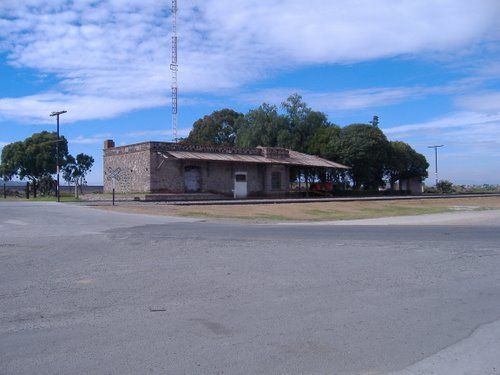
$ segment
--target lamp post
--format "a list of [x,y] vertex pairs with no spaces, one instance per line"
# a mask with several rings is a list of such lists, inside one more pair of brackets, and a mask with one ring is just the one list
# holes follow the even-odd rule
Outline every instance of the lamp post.
[[56,158],[57,180],[57,184],[56,188],[57,202],[60,202],[60,175],[59,154],[59,144],[60,140],[59,123],[59,116],[62,114],[66,113],[68,111],[62,110],[64,111],[52,112],[50,115],[51,117],[56,116],[57,120],[57,132],[56,153]]
[[428,148],[433,148],[435,152],[435,179],[436,187],[437,189],[438,181],[438,148],[444,147],[444,145],[435,145],[431,146],[428,146]]

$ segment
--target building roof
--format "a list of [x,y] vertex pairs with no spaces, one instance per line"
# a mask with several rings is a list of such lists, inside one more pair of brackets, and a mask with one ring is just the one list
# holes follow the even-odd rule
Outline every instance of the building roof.
[[110,143],[105,143],[105,156],[122,154],[148,150],[153,153],[156,153],[168,159],[213,161],[218,162],[255,163],[262,164],[276,164],[294,166],[328,168],[345,169],[349,169],[350,167],[315,156],[283,148],[271,147],[243,148],[215,146],[187,145],[178,143],[160,142],[144,142],[138,144],[115,147],[109,147]]
[[200,160],[209,161],[232,162],[270,164],[277,164],[294,166],[317,167],[326,168],[349,169],[347,166],[315,156],[294,151],[289,150],[289,157],[283,158],[277,158],[267,157],[260,155],[228,154],[204,152],[176,151],[168,151],[161,154],[165,154],[176,159],[187,160]]

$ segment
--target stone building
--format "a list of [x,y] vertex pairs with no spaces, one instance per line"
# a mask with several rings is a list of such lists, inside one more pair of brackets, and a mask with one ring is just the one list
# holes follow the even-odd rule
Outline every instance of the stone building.
[[399,182],[399,189],[402,190],[406,191],[413,195],[419,195],[423,194],[424,190],[424,185],[421,178],[417,177],[412,177],[414,178],[401,179]]
[[164,142],[147,142],[117,147],[112,140],[106,140],[104,146],[104,192],[111,192],[114,186],[116,192],[152,193],[212,193],[238,197],[272,195],[283,195],[288,193],[290,186],[290,171],[291,167],[306,168],[346,169],[344,165],[314,156],[282,148],[259,147],[255,148],[244,148],[188,145]]

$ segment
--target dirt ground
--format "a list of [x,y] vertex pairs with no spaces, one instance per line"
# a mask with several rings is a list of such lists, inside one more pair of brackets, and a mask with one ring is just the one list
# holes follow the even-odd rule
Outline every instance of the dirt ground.
[[378,201],[332,202],[294,203],[281,204],[229,205],[183,206],[150,203],[144,204],[134,204],[120,203],[116,206],[101,206],[97,208],[122,212],[160,215],[194,217],[227,220],[239,220],[255,222],[296,221],[322,221],[359,219],[396,216],[428,214],[458,211],[474,211],[496,209],[500,209],[500,197],[473,197],[466,198]]

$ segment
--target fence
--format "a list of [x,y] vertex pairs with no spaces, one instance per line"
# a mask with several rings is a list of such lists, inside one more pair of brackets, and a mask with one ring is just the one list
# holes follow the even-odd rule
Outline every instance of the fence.
[[[10,197],[25,197],[27,198],[33,196],[32,185],[27,182],[14,182],[10,181],[4,182],[0,181],[0,187],[1,197],[5,198]],[[84,185],[81,189],[81,191],[79,186],[79,192],[84,194],[99,193],[103,193],[103,185]],[[60,185],[60,193],[74,194],[74,186]]]

